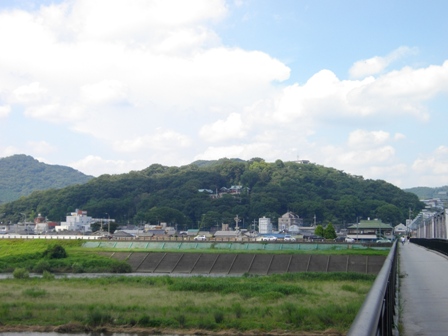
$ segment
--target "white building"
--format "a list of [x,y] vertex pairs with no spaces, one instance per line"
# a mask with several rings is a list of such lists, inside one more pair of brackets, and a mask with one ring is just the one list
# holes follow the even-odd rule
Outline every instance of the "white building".
[[56,226],[55,229],[57,231],[70,231],[91,232],[91,225],[93,221],[92,217],[87,216],[87,211],[84,211],[76,209],[76,211],[71,213],[70,216],[66,216],[66,222],[61,222],[60,226]]
[[303,225],[303,220],[299,216],[294,213],[290,211],[288,211],[288,212],[278,219],[278,230],[280,231],[287,230],[285,231],[290,231],[290,227],[293,226],[297,226],[299,227]]
[[273,230],[271,219],[264,216],[263,218],[259,218],[259,233],[262,234],[271,234]]

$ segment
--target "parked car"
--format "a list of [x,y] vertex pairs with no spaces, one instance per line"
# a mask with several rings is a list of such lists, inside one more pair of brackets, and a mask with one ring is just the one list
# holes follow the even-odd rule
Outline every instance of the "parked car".
[[265,236],[264,238],[263,236],[261,240],[264,241],[275,241],[278,239],[274,236]]
[[194,236],[194,240],[199,241],[206,241],[206,239],[205,235],[199,235],[195,237]]
[[181,231],[180,230],[179,235],[183,236],[187,236],[188,234],[188,232],[186,231]]
[[284,241],[287,242],[295,242],[296,240],[296,238],[291,236],[292,235],[285,235],[284,237]]
[[375,242],[378,243],[391,243],[393,242],[389,239],[385,238],[380,238],[382,239],[379,239]]
[[324,241],[325,239],[324,237],[317,235],[312,235],[304,237],[304,239],[311,241]]
[[356,242],[355,241],[355,239],[354,238],[346,237],[345,240],[345,242],[350,243]]
[[333,240],[336,242],[345,242],[345,238],[347,237],[344,236],[340,236],[336,238]]

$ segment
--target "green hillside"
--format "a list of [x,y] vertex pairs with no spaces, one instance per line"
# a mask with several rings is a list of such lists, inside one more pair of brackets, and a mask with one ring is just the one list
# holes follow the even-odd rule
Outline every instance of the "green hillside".
[[434,188],[428,187],[416,187],[407,189],[403,189],[407,192],[410,192],[416,194],[419,198],[420,199],[424,199],[439,198],[443,200],[448,200],[448,186],[445,186],[441,187]]
[[[381,180],[370,180],[348,174],[342,171],[313,164],[303,164],[278,160],[273,163],[268,163],[258,157],[248,161],[224,159],[179,167],[171,167],[155,164],[143,170],[119,175],[103,175],[82,185],[70,186],[59,190],[35,192],[28,197],[0,206],[0,214],[4,213],[5,220],[18,221],[21,213],[33,214],[39,213],[55,221],[64,220],[66,213],[79,209],[86,210],[91,217],[105,217],[107,213],[119,223],[157,223],[166,222],[181,229],[192,228],[208,228],[226,223],[234,226],[236,214],[241,220],[238,226],[248,228],[253,221],[264,216],[271,218],[276,224],[278,217],[291,210],[304,219],[305,226],[313,223],[315,217],[318,224],[342,225],[355,222],[357,218],[377,218],[394,225],[405,221],[411,208],[416,213],[422,209],[423,205],[414,194],[405,192],[396,186]],[[242,187],[239,194],[221,193],[219,198],[214,196],[224,187],[238,186]],[[211,190],[212,194],[200,190]]]
[[23,196],[30,195],[33,191],[63,188],[70,185],[85,183],[93,178],[71,168],[57,165],[49,165],[38,161],[30,156],[24,155],[15,155],[0,159],[0,203],[4,203],[16,200]]

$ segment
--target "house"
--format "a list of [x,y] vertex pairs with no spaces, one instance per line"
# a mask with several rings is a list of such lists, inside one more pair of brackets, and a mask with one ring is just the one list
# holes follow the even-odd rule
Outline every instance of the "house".
[[400,223],[394,227],[394,234],[397,235],[407,235],[409,230],[408,229],[405,224]]
[[303,220],[299,216],[294,213],[290,211],[288,211],[288,212],[278,219],[278,230],[281,231],[289,231],[291,226],[299,226],[299,227],[303,225]]
[[394,236],[393,233],[393,227],[389,224],[383,223],[381,220],[377,219],[372,220],[368,219],[369,220],[362,220],[358,223],[350,226],[347,229],[347,237],[355,239],[355,241],[360,241],[364,242],[375,241],[380,237],[384,237],[392,240]]

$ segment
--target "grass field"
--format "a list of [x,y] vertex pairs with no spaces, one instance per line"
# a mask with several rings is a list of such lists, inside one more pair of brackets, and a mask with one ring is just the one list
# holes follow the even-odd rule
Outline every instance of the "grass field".
[[[51,273],[66,272],[118,272],[131,271],[126,263],[102,256],[96,252],[108,250],[82,247],[82,241],[2,240],[0,244],[0,272],[6,273],[16,271],[43,273],[42,277],[7,278],[0,281],[0,331],[16,330],[58,330],[62,332],[84,331],[139,332],[194,334],[236,334],[309,335],[313,334],[342,335],[348,330],[376,276],[356,273],[292,273],[264,276],[220,277],[179,277],[157,276],[150,277],[120,276],[85,279],[73,278],[55,278]],[[67,257],[60,258],[47,253],[57,243],[66,251]],[[358,254],[385,254],[389,251],[369,250],[358,250]],[[319,253],[338,253],[342,252],[327,250]]]
[[51,279],[37,278],[0,280],[0,325],[6,330],[21,327],[26,330],[30,326],[56,326],[67,325],[113,331],[119,328],[157,328],[161,330],[172,330],[214,332],[229,330],[252,334],[281,331],[300,332],[321,332],[330,329],[336,334],[343,334],[348,330],[374,280],[374,276],[348,273],[297,273],[278,275],[223,278],[195,277],[184,278],[163,276],[159,277],[126,277],[122,276],[90,279]]

